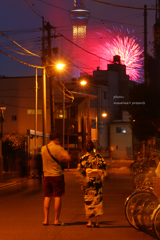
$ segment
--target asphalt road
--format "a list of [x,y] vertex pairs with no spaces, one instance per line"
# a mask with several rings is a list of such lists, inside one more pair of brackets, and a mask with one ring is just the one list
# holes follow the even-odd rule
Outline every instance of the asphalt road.
[[49,240],[81,240],[85,239],[92,240],[98,239],[121,240],[128,240],[142,239],[149,240],[154,239],[147,234],[136,230],[130,226],[126,219],[124,212],[124,203],[126,198],[131,194],[133,190],[131,182],[132,178],[127,168],[129,164],[117,162],[112,162],[108,168],[108,175],[105,180],[103,189],[104,209],[104,214],[100,219],[100,228],[86,228],[86,221],[83,203],[83,192],[81,191],[79,183],[77,182],[74,170],[64,171],[66,184],[66,193],[62,201],[62,207],[61,220],[65,222],[65,226],[57,227],[53,225],[54,218],[53,201],[51,202],[50,217],[50,226],[42,226],[43,218],[43,190],[40,191],[36,189],[35,179],[28,180],[27,188],[19,184],[5,189],[0,189],[0,239],[5,240],[42,240],[40,239]]

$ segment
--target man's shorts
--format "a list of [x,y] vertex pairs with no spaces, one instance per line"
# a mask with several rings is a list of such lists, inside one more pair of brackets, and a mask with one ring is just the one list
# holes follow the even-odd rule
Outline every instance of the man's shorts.
[[56,197],[60,197],[64,195],[65,193],[65,188],[64,175],[60,175],[62,176],[53,176],[49,177],[49,176],[44,177],[44,196],[47,197],[52,197],[52,196]]

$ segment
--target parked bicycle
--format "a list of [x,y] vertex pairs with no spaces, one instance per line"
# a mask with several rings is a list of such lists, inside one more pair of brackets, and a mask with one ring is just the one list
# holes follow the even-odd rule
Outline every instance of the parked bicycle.
[[150,170],[148,172],[144,173],[138,173],[133,176],[132,183],[134,189],[142,189],[146,187],[148,187],[148,186],[153,188],[153,180],[155,176],[156,178],[155,169],[156,168],[150,168]]
[[[153,176],[153,181],[157,180],[156,181],[156,188],[153,183],[154,188],[153,188],[149,186],[147,188],[147,184],[145,184],[140,188],[142,189],[137,189],[126,199],[125,206],[125,214],[128,221],[131,226],[138,230],[144,231],[152,236],[157,238],[160,239],[160,204],[159,197],[160,195],[157,188],[160,190],[160,178],[154,177]],[[156,193],[157,191],[159,193],[158,197]]]
[[139,158],[130,164],[130,167],[129,167],[131,174],[144,173],[148,172],[150,169],[151,168],[156,168],[157,164],[157,158],[156,156],[152,156],[152,157],[147,158],[149,159],[143,158]]

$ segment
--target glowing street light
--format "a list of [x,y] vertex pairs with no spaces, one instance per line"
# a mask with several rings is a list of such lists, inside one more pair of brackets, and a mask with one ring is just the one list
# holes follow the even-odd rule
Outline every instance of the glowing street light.
[[83,87],[84,86],[87,84],[87,81],[83,79],[83,80],[80,81],[80,83]]
[[102,112],[102,117],[107,117],[107,113],[105,109],[103,113]]
[[65,64],[59,63],[56,65],[56,67],[58,70],[62,70],[64,68]]

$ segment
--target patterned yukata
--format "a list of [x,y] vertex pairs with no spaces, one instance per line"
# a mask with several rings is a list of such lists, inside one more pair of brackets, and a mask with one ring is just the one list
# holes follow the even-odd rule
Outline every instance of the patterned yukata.
[[106,164],[103,158],[98,154],[92,153],[88,153],[88,152],[80,158],[80,162],[78,165],[78,171],[80,171],[81,175],[81,182],[79,183],[83,184],[84,188],[84,204],[85,208],[86,218],[89,218],[99,216],[103,214],[102,199],[102,180],[105,175],[106,177]]

